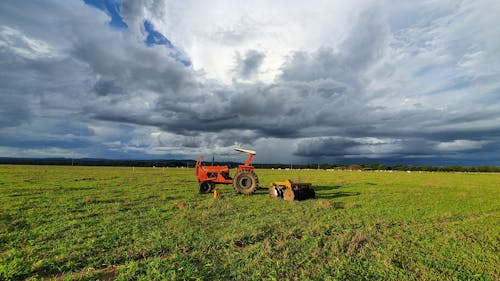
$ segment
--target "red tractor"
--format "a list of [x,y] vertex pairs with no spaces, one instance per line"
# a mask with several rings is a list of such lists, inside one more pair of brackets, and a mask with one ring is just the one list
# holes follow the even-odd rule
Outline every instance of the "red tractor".
[[249,154],[248,158],[244,164],[238,166],[237,171],[233,179],[230,175],[229,168],[228,166],[202,166],[203,157],[199,155],[195,168],[195,173],[199,186],[199,194],[210,193],[215,188],[215,184],[233,184],[233,186],[238,193],[249,195],[255,192],[259,188],[258,183],[258,178],[254,171],[254,167],[250,164],[256,152],[255,151],[238,148],[233,148],[237,151]]

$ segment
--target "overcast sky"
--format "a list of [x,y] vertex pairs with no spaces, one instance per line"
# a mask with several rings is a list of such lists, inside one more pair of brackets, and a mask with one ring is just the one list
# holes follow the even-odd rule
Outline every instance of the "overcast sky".
[[222,160],[245,160],[231,148],[239,146],[257,151],[256,162],[308,163],[329,162],[345,163],[362,162],[443,165],[500,165],[500,0],[452,1],[244,1],[76,0],[15,0],[0,1],[0,157],[88,157],[121,159],[126,158],[194,158],[200,154]]

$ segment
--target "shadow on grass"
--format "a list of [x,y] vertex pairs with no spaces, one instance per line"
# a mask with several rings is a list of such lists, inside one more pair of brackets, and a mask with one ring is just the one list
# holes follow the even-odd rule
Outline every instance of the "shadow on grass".
[[328,191],[332,190],[336,190],[342,187],[343,186],[337,185],[333,186],[314,186],[312,187],[316,190],[314,191],[319,191],[328,190]]
[[[354,192],[336,191],[341,188],[343,187],[339,185],[334,185],[336,186],[312,186],[316,193],[316,198],[329,199],[333,199],[342,197],[355,196],[360,195],[360,192]],[[253,196],[267,196],[269,195],[268,188],[266,187],[261,187],[263,188],[257,190],[256,192],[251,195]]]
[[316,198],[333,199],[342,197],[355,196],[360,195],[360,192],[355,192],[335,191],[342,187],[343,186],[335,185],[337,186],[313,186],[313,187],[316,192]]

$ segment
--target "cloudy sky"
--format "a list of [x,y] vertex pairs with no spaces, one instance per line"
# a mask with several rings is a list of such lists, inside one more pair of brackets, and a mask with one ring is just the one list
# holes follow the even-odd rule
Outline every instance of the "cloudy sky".
[[500,0],[459,1],[455,0],[411,1],[245,1],[77,0],[9,0],[0,2],[0,157],[91,157],[121,159],[194,158],[199,154],[210,155],[214,152],[219,160],[245,160],[230,148],[238,146],[257,150],[256,162],[308,163],[329,162],[345,163],[362,162],[444,165],[500,165]]

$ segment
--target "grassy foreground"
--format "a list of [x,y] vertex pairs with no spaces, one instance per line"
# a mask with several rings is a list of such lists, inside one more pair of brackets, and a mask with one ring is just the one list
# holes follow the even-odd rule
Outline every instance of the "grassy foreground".
[[37,279],[90,280],[161,280],[178,279],[287,280],[499,280],[500,196],[500,174],[494,174],[308,171],[257,170],[261,185],[266,187],[271,181],[300,178],[313,183],[319,199],[299,202],[286,202],[267,197],[267,187],[252,196],[236,195],[230,186],[218,186],[222,197],[216,201],[211,195],[199,195],[192,169],[25,166],[0,166],[0,280]]

